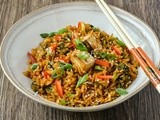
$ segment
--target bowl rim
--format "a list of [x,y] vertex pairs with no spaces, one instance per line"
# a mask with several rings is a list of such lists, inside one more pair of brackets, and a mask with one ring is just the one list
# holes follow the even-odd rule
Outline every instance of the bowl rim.
[[[110,105],[106,106],[107,103],[95,106],[83,107],[71,107],[59,105],[55,106],[54,105],[50,105],[36,98],[34,98],[27,93],[12,81],[12,78],[7,74],[7,70],[4,67],[2,63],[2,50],[4,42],[6,39],[6,38],[14,26],[20,23],[27,18],[33,15],[42,11],[45,11],[46,9],[59,7],[67,5],[71,5],[72,6],[76,4],[84,4],[84,3],[89,5],[90,4],[95,5],[96,3],[92,1],[71,1],[73,2],[68,2],[58,3],[50,5],[45,6],[29,13],[24,16],[17,21],[17,22],[13,24],[7,32],[2,41],[1,40],[0,53],[0,61],[1,67],[5,75],[14,86],[22,93],[33,100],[44,105],[58,109],[65,110],[65,111],[80,112],[89,112],[98,111],[113,107],[125,101],[133,96],[141,90],[150,82],[148,78],[147,77],[148,81],[145,83],[136,88],[137,89],[127,96],[121,100],[118,101]],[[153,30],[142,20],[136,16],[129,12],[115,6],[111,5],[110,4],[111,8],[124,13],[140,22],[153,34],[156,39],[155,39],[157,42],[160,49],[160,42],[157,36]],[[157,66],[160,67],[160,60]]]

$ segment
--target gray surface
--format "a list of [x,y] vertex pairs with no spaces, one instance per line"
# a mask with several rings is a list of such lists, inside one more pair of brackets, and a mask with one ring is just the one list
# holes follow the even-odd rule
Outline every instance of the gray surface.
[[[49,120],[53,119],[60,120],[84,120],[82,119],[91,120],[101,120],[105,119],[112,120],[160,120],[160,97],[157,91],[150,85],[149,85],[136,95],[130,99],[123,103],[115,107],[105,110],[97,112],[89,113],[79,113],[67,112],[59,110],[54,109],[37,103],[30,99],[25,96],[16,89],[3,74],[3,73],[0,67],[0,120]],[[0,0],[0,41],[1,41],[8,29],[19,19],[23,16],[30,12],[47,5],[60,2],[72,1],[74,0]],[[126,10],[134,14],[139,17],[151,26],[160,39],[160,33],[159,35],[160,29],[160,0],[107,0],[109,4],[111,4]],[[90,0],[93,1],[95,0]]]

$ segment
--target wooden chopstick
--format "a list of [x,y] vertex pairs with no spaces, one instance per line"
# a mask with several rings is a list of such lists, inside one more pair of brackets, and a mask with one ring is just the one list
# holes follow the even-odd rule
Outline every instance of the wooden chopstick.
[[102,1],[102,3],[110,15],[115,21],[118,25],[119,27],[126,36],[128,39],[131,45],[132,43],[134,47],[138,49],[136,50],[141,54],[143,58],[152,69],[155,73],[157,76],[159,80],[160,78],[160,71],[158,70],[150,59],[139,45],[135,42],[134,41],[131,36],[130,36],[122,25],[118,18],[116,16],[109,7],[104,1],[105,0],[100,0],[101,3]]
[[160,93],[160,72],[153,63],[147,55],[139,45],[135,42],[122,25],[118,18],[116,16],[109,7],[104,1],[105,0],[95,0],[101,9],[107,17],[113,26],[119,34],[130,51],[137,60],[142,68],[153,84],[155,88],[156,88],[159,93]]

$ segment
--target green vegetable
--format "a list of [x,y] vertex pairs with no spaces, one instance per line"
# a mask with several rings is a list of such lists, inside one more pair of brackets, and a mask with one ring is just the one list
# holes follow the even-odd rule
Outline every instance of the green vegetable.
[[46,88],[45,86],[45,90],[47,93],[51,93],[52,91],[52,87],[51,86],[47,86]]
[[52,32],[50,33],[43,33],[39,35],[43,38],[52,37],[57,34],[55,33],[57,32]]
[[63,62],[59,62],[59,64],[60,68],[65,70],[73,68],[72,67],[72,65],[68,63]]
[[51,32],[48,36],[48,37],[52,37],[56,35],[56,32]]
[[81,53],[77,54],[77,57],[83,60],[85,60],[90,56],[85,52],[79,52]]
[[113,80],[116,81],[119,77],[121,74],[122,73],[114,73],[113,76]]
[[93,69],[100,71],[102,71],[104,69],[99,66],[95,66],[95,68]]
[[95,31],[99,31],[99,28],[93,27],[92,29]]
[[114,60],[116,57],[116,55],[112,54],[104,53],[106,52],[101,52],[99,55],[99,57],[103,59]]
[[31,69],[34,70],[37,68],[38,64],[39,63],[34,63],[33,65],[32,63]]
[[63,66],[65,70],[73,68],[72,67],[72,65],[67,63],[68,64],[66,64]]
[[35,92],[37,92],[39,88],[39,87],[34,80],[31,85],[31,89]]
[[126,90],[122,88],[118,88],[117,87],[116,92],[121,95],[125,95],[128,94],[128,90],[127,92]]
[[117,40],[119,38],[115,37],[113,37],[112,35],[107,39],[112,41],[114,40]]
[[121,63],[117,66],[117,68],[122,69],[126,68],[125,67],[125,64]]
[[90,24],[90,27],[95,31],[99,31],[99,28],[97,28]]
[[76,87],[78,87],[85,82],[88,78],[88,74],[86,74],[78,80]]
[[93,28],[94,26],[90,24],[90,27]]
[[123,47],[127,47],[126,46],[122,41],[118,40],[116,40],[117,44],[118,44]]
[[55,70],[52,74],[52,78],[57,78],[61,76],[62,75],[58,75]]
[[64,73],[64,68],[60,67],[56,69],[55,69],[52,74],[52,78],[57,78],[61,77]]
[[64,62],[59,62],[59,66],[62,67],[67,63]]
[[66,95],[69,97],[74,97],[76,95],[74,94],[70,93]]
[[57,78],[61,77],[64,73],[64,71],[72,68],[72,65],[68,63],[64,63],[60,62],[59,65],[61,67],[59,67],[53,71],[52,76],[52,78]]
[[69,102],[67,102],[63,99],[62,98],[59,102],[59,104],[64,105],[69,104]]
[[46,38],[50,35],[47,33],[42,33],[39,35],[43,38]]
[[76,47],[78,50],[84,51],[88,51],[86,47],[80,40],[76,39],[75,41]]
[[62,34],[68,31],[66,28],[62,28],[64,29],[60,29],[56,34]]

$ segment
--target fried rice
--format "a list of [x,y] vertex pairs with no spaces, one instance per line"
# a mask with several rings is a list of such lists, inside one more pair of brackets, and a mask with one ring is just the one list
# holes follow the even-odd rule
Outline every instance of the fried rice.
[[27,53],[28,59],[28,67],[23,74],[32,80],[31,86],[32,90],[48,100],[55,102],[62,105],[74,107],[80,107],[93,106],[106,103],[112,101],[118,97],[124,95],[128,93],[126,89],[136,79],[138,72],[138,64],[124,43],[116,37],[105,32],[87,23],[79,22],[77,27],[69,25],[62,29],[56,32],[46,33],[40,34],[43,39],[39,45]]

